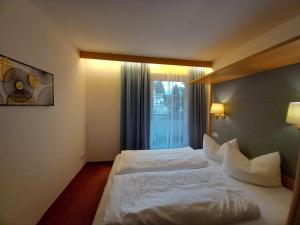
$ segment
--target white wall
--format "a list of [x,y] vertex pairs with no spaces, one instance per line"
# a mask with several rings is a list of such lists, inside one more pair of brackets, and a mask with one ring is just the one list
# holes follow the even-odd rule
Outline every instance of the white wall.
[[98,60],[83,60],[84,64],[86,80],[86,107],[87,111],[86,115],[87,121],[87,152],[88,154],[87,161],[106,161],[113,160],[116,155],[120,152],[120,116],[121,94],[121,62]]
[[61,192],[83,165],[84,161],[81,156],[85,150],[85,101],[84,78],[78,54],[74,47],[64,40],[60,33],[48,22],[30,2],[19,0],[0,0],[0,25],[1,29],[0,40],[0,53],[25,63],[53,73],[55,81],[55,107],[6,107],[0,106],[0,224],[7,225],[34,225]]
[[274,28],[254,39],[240,46],[238,46],[230,52],[226,52],[223,57],[219,58],[213,62],[213,66],[214,70],[224,67],[235,62],[259,52],[281,43],[290,39],[296,37],[300,35],[300,15]]

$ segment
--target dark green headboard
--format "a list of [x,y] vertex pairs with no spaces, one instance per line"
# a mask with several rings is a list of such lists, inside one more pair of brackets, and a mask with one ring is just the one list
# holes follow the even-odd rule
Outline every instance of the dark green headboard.
[[225,104],[225,112],[228,116],[223,120],[216,120],[213,116],[212,121],[212,132],[217,132],[219,135],[216,140],[221,143],[235,137],[239,138],[238,139],[241,151],[250,158],[275,151],[279,151],[282,159],[282,173],[294,178],[296,169],[297,155],[300,143],[300,134],[293,125],[285,123],[285,120],[289,102],[294,101],[300,101],[300,64],[293,65],[261,73],[240,79],[213,85],[213,102],[221,102]]

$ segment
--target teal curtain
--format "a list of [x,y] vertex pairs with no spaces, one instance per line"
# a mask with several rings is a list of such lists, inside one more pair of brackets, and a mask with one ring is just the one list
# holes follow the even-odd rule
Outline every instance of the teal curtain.
[[[193,149],[198,149],[203,147],[203,136],[207,129],[207,103],[205,85],[203,84],[192,84],[189,89],[189,144]],[[190,80],[202,78],[205,74],[203,68],[195,67],[190,67]]]
[[121,70],[121,150],[130,149],[150,149],[150,114],[151,100],[150,73],[148,64],[139,63],[123,62]]

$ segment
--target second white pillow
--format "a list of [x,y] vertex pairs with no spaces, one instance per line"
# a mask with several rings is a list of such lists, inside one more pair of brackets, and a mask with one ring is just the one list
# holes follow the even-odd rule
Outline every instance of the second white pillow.
[[238,148],[227,143],[225,145],[225,152],[223,164],[223,168],[224,172],[231,176],[241,180],[247,182],[264,186],[269,186],[273,187],[282,185],[281,184],[280,157],[279,152],[275,152],[267,154],[251,159],[251,160],[242,154]]
[[220,145],[214,141],[211,137],[205,134],[204,133],[203,142],[203,146],[204,152],[207,158],[220,162],[222,162],[224,157],[225,148],[225,143],[229,143],[233,146],[238,147],[237,139],[236,138],[224,143],[224,144]]

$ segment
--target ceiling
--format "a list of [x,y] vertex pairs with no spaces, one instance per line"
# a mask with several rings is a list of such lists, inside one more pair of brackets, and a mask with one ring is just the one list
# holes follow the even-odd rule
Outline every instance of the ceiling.
[[176,58],[204,60],[215,60],[234,48],[250,40],[299,14],[300,14],[300,0],[294,0],[176,0],[59,0],[30,0],[34,5],[53,23],[62,31],[77,48],[81,50],[101,52]]

